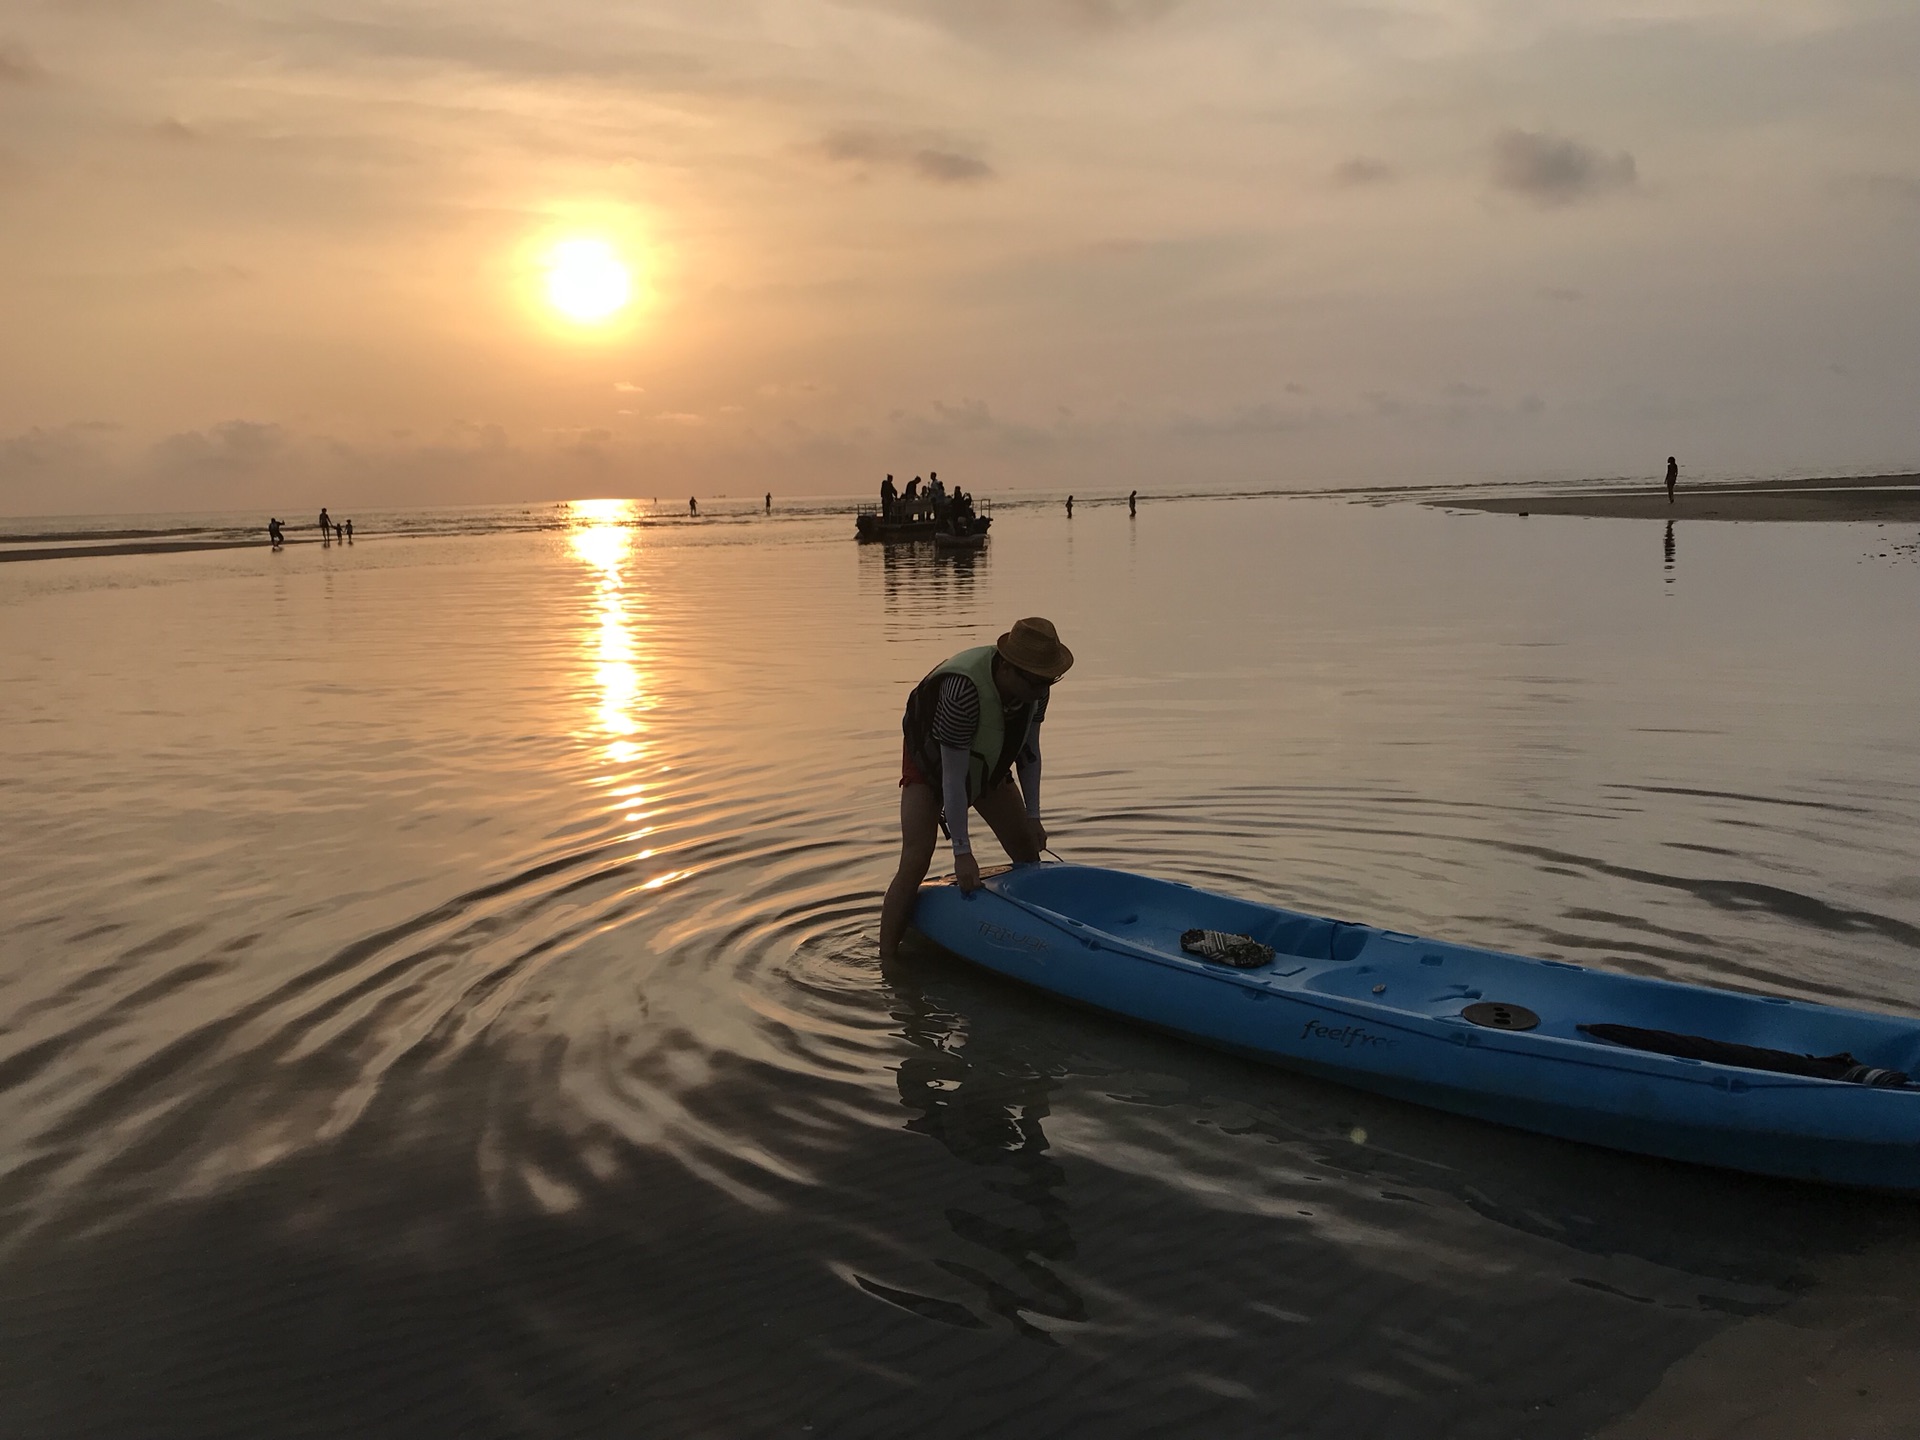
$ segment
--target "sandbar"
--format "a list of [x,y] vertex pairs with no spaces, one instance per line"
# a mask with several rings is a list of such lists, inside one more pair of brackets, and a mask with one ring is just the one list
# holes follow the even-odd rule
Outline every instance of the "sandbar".
[[[263,538],[243,540],[137,541],[101,545],[62,545],[31,547],[0,547],[0,562],[179,553],[247,548],[269,548],[269,542]],[[315,541],[297,541],[290,538],[284,544],[319,543]]]
[[1451,509],[1504,514],[1664,520],[1683,520],[1920,523],[1920,474],[1679,485],[1671,504],[1663,486],[1508,494],[1468,498],[1429,499],[1421,503]]

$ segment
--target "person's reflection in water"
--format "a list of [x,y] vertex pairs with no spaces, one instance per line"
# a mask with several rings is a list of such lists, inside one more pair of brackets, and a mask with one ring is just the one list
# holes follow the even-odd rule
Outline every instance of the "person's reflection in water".
[[1087,1319],[1086,1301],[1051,1266],[1075,1257],[1062,1165],[1052,1157],[1042,1123],[1059,1080],[1016,1055],[996,1055],[987,1009],[970,1014],[964,1027],[899,966],[887,966],[884,973],[901,1006],[895,1014],[915,1052],[896,1071],[901,1102],[915,1114],[905,1128],[939,1141],[958,1161],[985,1171],[984,1188],[1022,1208],[1020,1216],[989,1216],[956,1205],[945,1210],[947,1221],[960,1240],[991,1252],[1013,1270],[1000,1276],[956,1260],[936,1260],[941,1269],[979,1288],[989,1307],[1027,1338],[1057,1345],[1053,1336],[1027,1319],[1029,1314],[1077,1323]]
[[1663,543],[1665,578],[1665,584],[1673,584],[1676,552],[1676,544],[1674,522],[1670,520],[1666,525]]

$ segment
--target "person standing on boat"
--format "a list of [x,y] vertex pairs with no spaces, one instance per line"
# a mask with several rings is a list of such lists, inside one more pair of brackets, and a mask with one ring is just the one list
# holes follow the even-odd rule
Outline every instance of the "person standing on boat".
[[1075,661],[1050,621],[1036,617],[1019,620],[992,645],[964,650],[930,672],[910,694],[904,712],[900,815],[902,841],[899,866],[883,901],[879,944],[882,961],[893,959],[910,920],[944,820],[953,848],[956,882],[964,894],[982,883],[969,838],[968,811],[978,810],[1015,863],[1037,862],[1049,838],[1040,817],[1040,726],[1045,716],[1051,687]]
[[918,520],[917,512],[920,501],[919,490],[921,479],[916,475],[907,485],[901,497],[901,518],[909,522]]
[[880,487],[881,519],[886,520],[893,520],[898,494],[892,474],[887,474]]

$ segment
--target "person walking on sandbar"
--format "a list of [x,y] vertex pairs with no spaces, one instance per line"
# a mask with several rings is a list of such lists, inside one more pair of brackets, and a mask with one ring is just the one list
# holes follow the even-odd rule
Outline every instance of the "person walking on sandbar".
[[1674,503],[1678,474],[1678,465],[1675,457],[1669,455],[1665,477],[1665,484],[1670,504]]
[[1137,513],[1136,509],[1137,501],[1137,490],[1130,492],[1128,499],[1129,513],[1130,518],[1134,518]]
[[979,888],[982,880],[969,838],[968,810],[978,810],[1015,863],[1037,862],[1049,839],[1040,815],[1041,758],[1039,736],[1051,687],[1075,662],[1050,621],[1036,617],[1019,620],[992,645],[963,650],[930,672],[911,692],[904,709],[900,812],[901,846],[899,866],[883,901],[879,943],[881,960],[891,961],[912,918],[920,886],[930,866],[943,819],[952,841],[956,882],[964,894]]
[[328,543],[331,535],[331,519],[324,505],[318,516],[318,525],[323,541],[323,545]]

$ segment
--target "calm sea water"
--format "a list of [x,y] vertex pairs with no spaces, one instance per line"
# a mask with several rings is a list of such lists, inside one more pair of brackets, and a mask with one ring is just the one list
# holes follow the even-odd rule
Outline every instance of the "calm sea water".
[[1064,1008],[921,947],[882,968],[873,927],[894,856],[899,706],[925,669],[1029,613],[1051,616],[1080,657],[1047,722],[1047,812],[1059,852],[1398,928],[1639,972],[1920,1014],[1920,574],[1884,532],[1845,526],[1687,526],[1462,516],[1321,497],[1007,511],[979,557],[855,545],[835,508],[694,522],[617,502],[531,510],[528,525],[420,522],[346,546],[41,562],[0,567],[0,1432],[25,1435],[1019,1435],[1582,1436],[1633,1405],[1679,1355],[1819,1283],[1830,1263],[1920,1234],[1911,1204],[1744,1179],[1524,1136],[1334,1089]]

